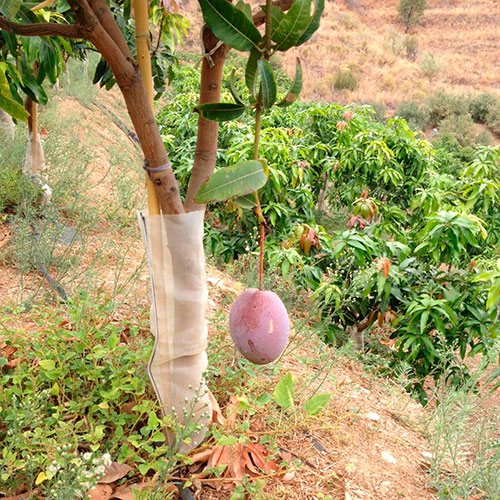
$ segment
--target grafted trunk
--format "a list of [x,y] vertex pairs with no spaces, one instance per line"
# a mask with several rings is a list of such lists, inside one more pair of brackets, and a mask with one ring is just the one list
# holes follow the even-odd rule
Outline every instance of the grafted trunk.
[[[185,202],[186,211],[202,210],[205,205],[196,203],[194,199],[202,184],[208,180],[214,171],[217,153],[218,129],[218,122],[206,120],[200,116],[198,120],[197,139],[193,166]],[[229,49],[226,45],[221,45],[213,54],[206,57],[202,61],[200,93],[200,104],[220,101],[223,68]],[[215,48],[219,41],[206,26],[203,32],[203,43],[207,54]]]

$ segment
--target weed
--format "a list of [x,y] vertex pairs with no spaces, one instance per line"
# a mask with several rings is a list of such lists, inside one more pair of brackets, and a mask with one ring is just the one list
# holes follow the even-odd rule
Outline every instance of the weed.
[[441,71],[442,65],[436,59],[433,54],[424,54],[421,61],[420,67],[423,74],[427,77],[431,79],[437,75]]
[[411,36],[406,36],[403,43],[404,45],[406,56],[410,61],[415,61],[418,51],[418,39],[413,35]]
[[354,74],[349,68],[341,68],[336,72],[334,77],[333,86],[335,90],[348,90],[352,91],[356,89],[359,85],[357,77]]
[[428,438],[432,450],[431,469],[432,483],[441,498],[457,499],[470,499],[478,497],[491,499],[500,497],[500,451],[497,438],[500,418],[496,409],[485,404],[491,394],[487,382],[492,380],[484,366],[480,366],[465,385],[458,387],[450,387],[442,382],[435,390],[435,396],[439,401],[428,422]]

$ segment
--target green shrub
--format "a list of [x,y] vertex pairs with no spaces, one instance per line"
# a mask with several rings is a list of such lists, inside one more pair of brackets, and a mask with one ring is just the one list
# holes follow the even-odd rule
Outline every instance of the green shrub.
[[348,90],[352,91],[356,89],[359,85],[357,77],[354,74],[349,68],[342,68],[335,73],[333,86],[335,90]]
[[403,43],[405,48],[406,56],[409,60],[414,61],[417,55],[418,49],[418,39],[414,36],[406,36]]
[[438,126],[442,120],[455,116],[466,115],[468,114],[468,107],[466,99],[462,97],[446,93],[439,91],[434,94],[427,100],[426,105],[428,109],[430,124],[433,126]]
[[430,119],[429,112],[427,107],[421,105],[415,101],[402,101],[398,107],[395,113],[395,115],[405,119],[408,123],[412,129],[416,129],[425,130],[429,125]]
[[453,135],[462,147],[473,146],[476,142],[476,133],[473,121],[470,115],[460,115],[447,118],[442,121],[439,128],[440,133]]
[[477,144],[485,146],[489,146],[493,144],[493,138],[492,134],[488,131],[487,130],[483,130],[477,135],[476,142]]
[[9,166],[0,166],[0,212],[11,212],[16,211],[17,207],[24,205],[33,203],[40,194],[40,190],[23,175],[20,168]]
[[491,131],[496,134],[500,136],[500,102],[499,102],[489,110],[486,116],[486,124]]
[[429,78],[433,78],[441,69],[441,65],[435,58],[432,54],[424,54],[421,63],[420,67],[422,72],[425,76]]
[[362,104],[364,104],[369,106],[373,109],[374,113],[374,117],[380,122],[384,122],[385,120],[385,116],[387,111],[385,105],[382,103],[378,101],[367,101]]
[[474,121],[484,123],[486,123],[487,118],[490,111],[491,110],[500,104],[500,101],[493,94],[483,93],[476,96],[470,98],[469,103],[469,111]]
[[427,0],[400,0],[399,4],[398,11],[404,23],[408,29],[419,24],[421,22],[424,12],[427,7]]

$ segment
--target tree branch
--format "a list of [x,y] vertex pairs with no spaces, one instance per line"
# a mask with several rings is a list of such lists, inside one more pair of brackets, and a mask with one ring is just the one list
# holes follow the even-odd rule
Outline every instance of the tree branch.
[[66,38],[81,39],[85,38],[78,25],[73,25],[50,23],[29,23],[23,24],[12,22],[0,15],[0,28],[10,33],[23,36],[61,36]]
[[120,49],[125,57],[130,60],[134,60],[124,37],[117,24],[105,0],[89,0],[90,7],[94,12],[99,20],[100,24]]

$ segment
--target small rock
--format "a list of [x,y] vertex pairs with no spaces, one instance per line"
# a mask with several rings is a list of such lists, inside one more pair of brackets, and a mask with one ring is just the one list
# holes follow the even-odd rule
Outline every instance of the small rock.
[[370,412],[364,415],[368,420],[369,420],[377,422],[381,419],[380,418],[379,414],[372,412]]
[[384,451],[381,454],[382,458],[386,461],[392,464],[397,464],[397,460],[395,459],[391,453]]

